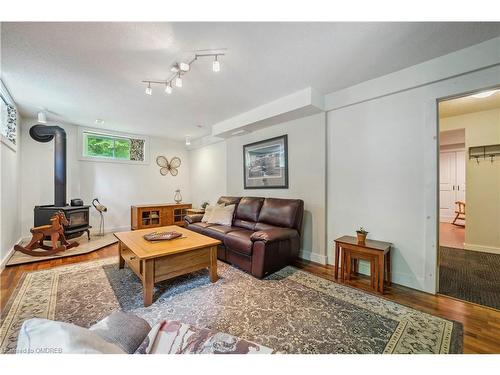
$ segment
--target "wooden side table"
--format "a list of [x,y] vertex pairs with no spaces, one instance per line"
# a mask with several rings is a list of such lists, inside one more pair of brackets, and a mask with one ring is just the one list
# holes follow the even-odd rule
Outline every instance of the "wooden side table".
[[354,269],[357,273],[358,260],[365,260],[370,262],[370,271],[371,285],[373,290],[382,294],[384,293],[384,280],[386,279],[389,286],[391,283],[391,265],[390,252],[392,244],[387,242],[373,240],[367,239],[365,243],[358,243],[357,237],[349,236],[343,236],[335,240],[335,268],[334,273],[335,279],[338,279],[338,266],[340,261],[341,269],[341,273],[340,277],[342,281],[350,279],[353,264],[354,262]]

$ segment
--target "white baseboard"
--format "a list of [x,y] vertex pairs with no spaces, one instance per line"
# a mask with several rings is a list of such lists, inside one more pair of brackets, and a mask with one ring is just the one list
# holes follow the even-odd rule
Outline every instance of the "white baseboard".
[[[13,245],[12,247],[6,255],[1,261],[0,266],[0,272],[2,272],[4,270],[7,263],[10,258],[13,254],[15,250]],[[22,237],[18,239],[18,240],[15,244],[15,245],[20,243],[22,241]]]
[[321,255],[310,251],[300,250],[299,252],[299,256],[300,258],[325,265],[327,264],[327,258],[325,255]]
[[496,254],[500,254],[500,247],[488,246],[478,245],[476,244],[464,243],[464,248],[467,250],[483,252],[491,253]]

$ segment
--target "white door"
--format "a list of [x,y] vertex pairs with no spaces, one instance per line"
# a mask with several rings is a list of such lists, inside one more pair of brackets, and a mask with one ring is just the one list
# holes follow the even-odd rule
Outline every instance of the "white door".
[[466,166],[465,151],[457,151],[456,154],[456,200],[465,202],[465,192]]
[[440,155],[440,221],[447,222],[452,220],[454,211],[455,193],[456,165],[456,161],[455,152],[441,152]]
[[465,151],[452,151],[448,152],[440,152],[440,222],[451,222],[455,216],[455,211],[457,208],[455,202],[460,200],[465,202]]

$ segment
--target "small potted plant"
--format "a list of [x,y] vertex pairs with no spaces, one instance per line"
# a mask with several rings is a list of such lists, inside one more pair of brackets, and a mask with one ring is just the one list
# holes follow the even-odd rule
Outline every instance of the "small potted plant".
[[209,204],[209,203],[208,201],[204,201],[201,205],[202,206],[200,206],[202,210],[205,210],[206,208]]
[[361,227],[356,231],[357,235],[358,243],[363,244],[365,243],[367,235],[370,232],[366,231],[363,227]]

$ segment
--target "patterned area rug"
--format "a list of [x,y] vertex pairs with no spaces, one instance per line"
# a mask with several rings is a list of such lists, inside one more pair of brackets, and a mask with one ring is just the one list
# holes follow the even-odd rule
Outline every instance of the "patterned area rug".
[[500,309],[500,254],[496,254],[466,250],[444,247],[440,247],[439,288],[439,293],[453,297],[493,308]]
[[20,283],[5,309],[2,319],[0,350],[4,352],[15,352],[17,334],[23,321],[32,317],[41,317],[69,322],[88,327],[118,308],[141,316],[152,325],[165,318],[221,331],[267,346],[284,353],[458,353],[462,351],[462,328],[460,324],[421,312],[355,289],[337,284],[289,266],[262,281],[222,262],[218,262],[220,281],[210,284],[207,270],[200,271],[157,284],[155,288],[153,305],[146,308],[142,306],[142,284],[129,268],[119,270],[115,259],[105,259],[28,273]]

